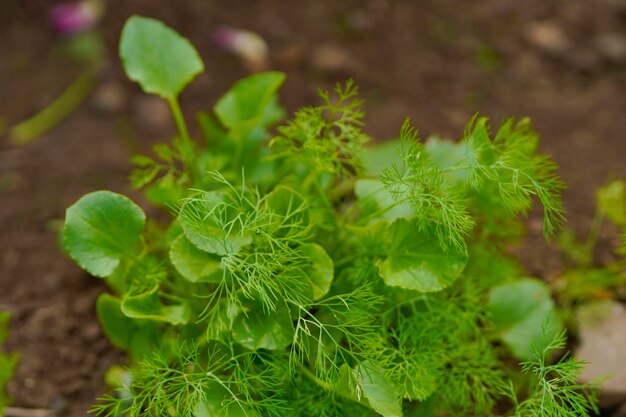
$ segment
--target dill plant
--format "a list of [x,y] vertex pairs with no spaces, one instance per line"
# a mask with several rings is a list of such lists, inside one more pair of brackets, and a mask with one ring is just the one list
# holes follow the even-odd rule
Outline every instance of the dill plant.
[[[133,16],[123,29],[120,50],[126,73],[147,92],[160,95],[169,103],[180,131],[172,143],[154,146],[154,156],[136,156],[131,181],[154,204],[172,213],[169,224],[148,220],[142,209],[128,198],[108,191],[90,192],[67,210],[63,243],[70,256],[86,271],[107,281],[114,293],[101,295],[96,305],[102,326],[114,345],[129,353],[129,367],[92,410],[102,416],[326,416],[533,415],[538,408],[546,415],[586,415],[596,404],[574,380],[580,364],[567,356],[554,366],[544,352],[563,346],[562,324],[547,286],[538,280],[527,278],[518,263],[503,252],[522,232],[520,217],[526,215],[536,198],[544,207],[546,236],[552,235],[563,219],[560,192],[563,186],[549,157],[537,153],[537,137],[527,120],[505,122],[492,137],[486,118],[473,118],[458,143],[435,138],[423,143],[407,119],[396,143],[365,148],[362,104],[352,81],[321,94],[321,104],[299,110],[287,121],[276,94],[285,77],[279,72],[258,73],[236,83],[209,112],[198,115],[202,140],[192,140],[177,99],[180,93],[204,67],[191,43],[158,21]],[[512,367],[510,358],[528,362]]]

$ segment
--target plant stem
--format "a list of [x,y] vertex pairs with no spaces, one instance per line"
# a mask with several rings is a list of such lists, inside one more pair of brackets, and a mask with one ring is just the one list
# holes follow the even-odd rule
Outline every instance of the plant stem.
[[45,108],[30,118],[13,127],[9,133],[9,137],[12,142],[16,144],[23,145],[28,143],[40,136],[57,125],[73,112],[87,97],[93,89],[96,83],[96,73],[97,67],[90,65],[77,78],[58,98]]
[[177,98],[171,98],[167,100],[173,114],[177,127],[182,138],[187,142],[191,141],[188,131],[186,123],[179,104]]
[[303,365],[300,365],[299,367],[303,374],[306,376],[322,388],[327,391],[334,391],[335,387],[331,384],[318,378],[316,375]]
[[585,262],[585,266],[592,262],[593,258],[593,253],[595,249],[602,227],[604,219],[604,214],[600,210],[596,210],[588,236],[584,246],[585,250],[586,257]]
[[194,159],[194,147],[180,106],[177,97],[167,99],[167,100],[175,120],[178,129],[183,142],[182,157],[184,164],[189,170],[189,174],[192,180],[196,177],[196,172],[193,171],[194,167],[193,161]]

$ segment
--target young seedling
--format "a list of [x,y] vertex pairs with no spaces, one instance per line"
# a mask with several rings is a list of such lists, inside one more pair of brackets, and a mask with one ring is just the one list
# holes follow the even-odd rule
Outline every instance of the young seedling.
[[[3,352],[0,350],[0,416],[3,416],[5,408],[11,403],[11,399],[7,393],[5,387],[12,377],[18,362],[18,357],[17,353],[8,354]],[[0,349],[8,338],[8,325],[10,317],[8,312],[0,312]]]

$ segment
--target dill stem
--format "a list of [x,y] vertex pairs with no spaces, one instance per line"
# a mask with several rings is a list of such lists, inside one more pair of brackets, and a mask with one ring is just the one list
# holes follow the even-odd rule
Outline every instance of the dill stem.
[[468,169],[471,167],[468,165],[457,165],[449,167],[445,168],[443,168],[439,171],[442,173],[451,172],[462,170],[464,169]]
[[318,378],[316,375],[303,365],[300,365],[299,367],[303,374],[306,376],[322,388],[327,391],[333,391],[335,387],[331,384]]

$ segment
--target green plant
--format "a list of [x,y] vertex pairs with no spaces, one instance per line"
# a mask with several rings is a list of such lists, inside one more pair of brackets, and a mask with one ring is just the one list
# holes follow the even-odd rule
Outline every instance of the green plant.
[[[0,351],[0,416],[4,416],[4,410],[10,403],[10,399],[5,390],[5,386],[12,377],[18,362],[18,356],[16,353],[6,354]],[[8,312],[0,312],[0,347],[4,344],[8,337],[8,325],[10,317]]]
[[[596,192],[596,212],[586,239],[581,242],[572,230],[566,230],[561,233],[558,242],[564,253],[566,261],[565,269],[558,279],[554,284],[555,291],[563,308],[569,313],[574,313],[579,307],[592,303],[608,299],[624,299],[623,289],[626,284],[626,247],[621,246],[626,244],[626,183],[621,180],[611,180]],[[600,234],[609,222],[619,230],[621,229],[623,244],[617,244],[609,262],[599,263],[595,255]]]
[[575,417],[588,414],[590,406],[596,414],[598,414],[596,392],[592,388],[596,382],[586,385],[581,385],[578,381],[583,368],[586,362],[574,358],[566,354],[557,362],[553,364],[548,364],[547,359],[552,351],[565,348],[566,342],[566,333],[562,331],[555,335],[551,341],[541,350],[534,347],[531,359],[522,364],[524,373],[533,375],[537,381],[528,398],[516,406],[516,417],[550,417],[554,416]]
[[[407,120],[397,143],[364,148],[363,113],[354,83],[339,85],[332,94],[321,91],[322,105],[302,109],[286,122],[276,94],[285,77],[279,72],[258,73],[235,84],[210,112],[198,115],[203,141],[193,141],[176,97],[204,66],[192,45],[173,30],[152,19],[132,17],[123,30],[120,49],[127,74],[147,92],[160,95],[170,104],[180,132],[171,144],[154,146],[155,157],[137,156],[130,182],[145,190],[149,200],[173,214],[169,224],[148,220],[142,209],[126,197],[105,190],[87,194],[67,210],[63,243],[70,256],[90,274],[106,279],[116,295],[102,294],[96,305],[103,328],[114,344],[130,353],[129,371],[118,376],[116,386],[93,410],[107,416],[338,416],[369,415],[398,416],[523,414],[523,393],[538,382],[521,371],[535,367],[535,362],[523,368],[507,365],[506,358],[533,359],[531,347],[550,349],[561,324],[549,291],[540,281],[524,277],[522,268],[502,251],[524,231],[518,218],[528,212],[535,196],[544,206],[546,236],[554,233],[564,216],[559,193],[563,186],[550,159],[537,153],[537,137],[527,120],[505,122],[491,138],[486,118],[473,118],[459,143],[435,139],[423,144]],[[549,406],[566,414],[569,405],[555,397]],[[561,388],[573,397],[582,388],[567,383]],[[593,409],[593,399],[585,398],[580,407]],[[495,405],[512,397],[508,410]],[[516,388],[506,382],[515,374]],[[280,121],[275,136],[269,130]],[[542,332],[544,322],[553,328]]]

